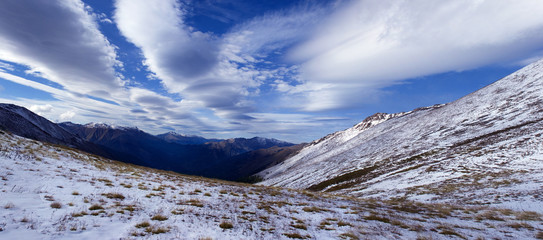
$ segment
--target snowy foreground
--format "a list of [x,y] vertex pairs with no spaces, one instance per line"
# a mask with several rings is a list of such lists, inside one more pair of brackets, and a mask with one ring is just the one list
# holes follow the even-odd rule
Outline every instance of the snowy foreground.
[[382,201],[374,199],[359,199],[303,191],[233,183],[187,176],[130,165],[100,158],[66,148],[46,144],[0,132],[0,239],[287,239],[291,238],[308,239],[450,239],[543,239],[543,222],[540,213],[529,211],[516,211],[503,209],[408,202],[397,199]]

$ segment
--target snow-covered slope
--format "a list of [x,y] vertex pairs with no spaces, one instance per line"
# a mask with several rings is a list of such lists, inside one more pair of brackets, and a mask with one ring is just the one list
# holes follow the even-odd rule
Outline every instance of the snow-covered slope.
[[400,200],[379,201],[373,200],[355,200],[341,196],[233,183],[187,176],[130,165],[101,158],[71,149],[51,145],[23,138],[0,131],[0,239],[219,239],[412,239],[477,238],[500,239],[530,239],[543,237],[542,215],[535,212],[441,204],[424,204]]
[[450,201],[462,201],[476,204],[480,202],[502,204],[532,203],[531,207],[543,208],[543,196],[537,193],[543,191],[543,146],[541,142],[543,131],[543,60],[540,60],[482,89],[449,104],[417,109],[411,112],[392,115],[378,114],[349,129],[332,134],[307,146],[296,155],[279,164],[258,174],[266,179],[260,184],[265,185],[338,192],[358,196],[401,197]]

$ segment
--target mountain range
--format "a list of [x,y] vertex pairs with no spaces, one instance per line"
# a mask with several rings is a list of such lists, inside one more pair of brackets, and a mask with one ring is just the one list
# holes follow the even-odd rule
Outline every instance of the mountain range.
[[[250,139],[238,138],[224,140],[214,139],[207,139],[196,136],[185,136],[173,133],[162,134],[155,136],[133,127],[122,127],[99,123],[79,124],[68,122],[56,124],[22,107],[10,104],[0,104],[0,129],[31,139],[76,148],[90,153],[125,162],[160,169],[175,171],[180,173],[232,180],[240,180],[245,179],[263,169],[279,162],[286,157],[285,152],[290,153],[300,148],[290,148],[293,144],[279,140],[256,137]],[[259,162],[259,159],[246,156],[259,156],[249,154],[242,157],[237,157],[238,155],[275,146],[270,155],[277,152],[279,157],[270,157],[274,160],[264,160]],[[230,169],[226,172],[222,169]]]

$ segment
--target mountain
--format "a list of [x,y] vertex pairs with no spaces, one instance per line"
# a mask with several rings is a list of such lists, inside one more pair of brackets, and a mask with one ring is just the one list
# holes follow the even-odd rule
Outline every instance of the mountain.
[[543,171],[543,147],[541,143],[543,132],[543,60],[540,60],[484,88],[453,102],[396,114],[376,114],[351,128],[329,135],[306,146],[296,155],[258,174],[265,180],[259,184],[346,194],[357,197],[375,197],[387,199],[398,197],[417,200],[455,202],[470,204],[486,203],[501,206],[508,206],[521,202],[543,208],[543,196],[539,192],[542,187]]
[[289,157],[297,153],[306,144],[299,144],[295,145],[292,145],[280,147],[276,146],[268,148],[254,150],[230,157],[227,161],[230,164],[215,167],[208,170],[210,176],[216,178],[235,181],[252,182],[256,182],[260,180],[258,177],[252,176],[256,173],[280,163]]
[[59,124],[61,127],[85,140],[126,154],[125,158],[116,159],[124,162],[128,162],[150,167],[165,169],[170,169],[169,159],[174,159],[179,153],[176,151],[182,151],[183,147],[167,142],[163,140],[136,128],[114,126],[101,123],[91,123],[83,125],[73,123],[65,122]]
[[205,143],[211,149],[218,150],[224,154],[230,157],[254,150],[263,149],[274,147],[284,147],[293,146],[294,144],[288,142],[282,141],[275,139],[271,139],[258,137],[254,137],[249,139],[245,138],[235,138],[229,139],[222,141]]
[[207,139],[199,136],[191,135],[187,135],[179,134],[175,132],[167,132],[169,133],[160,134],[155,136],[168,142],[170,142],[185,145],[197,145],[206,143],[211,142],[215,142],[224,141],[220,139]]
[[107,157],[116,157],[118,153],[110,149],[104,148],[82,139],[54,123],[42,117],[23,107],[11,104],[0,103],[0,130],[8,131],[12,133],[23,137],[45,142],[76,148],[87,152]]
[[73,149],[31,140],[0,131],[0,221],[0,239],[206,239],[450,239],[454,238],[461,239],[530,239],[543,237],[541,223],[542,213],[524,210],[499,209],[483,206],[471,207],[458,204],[427,204],[400,200],[378,201],[371,199],[355,199],[338,195],[321,194],[312,192],[235,183],[182,175],[110,160]]
[[[136,128],[114,126],[101,123],[91,123],[83,125],[71,123],[59,123],[61,127],[85,140],[125,154],[123,158],[115,158],[121,161],[159,169],[175,171],[180,173],[233,180],[242,179],[258,172],[260,168],[248,168],[244,171],[225,171],[225,169],[236,169],[243,163],[229,159],[237,155],[252,151],[276,146],[281,147],[292,146],[293,144],[277,140],[256,137],[251,139],[239,138],[225,140],[218,142],[208,141],[204,144],[180,144],[173,138],[174,134],[164,134],[160,137],[149,134]],[[251,161],[261,162],[261,160],[246,158],[244,164]],[[164,139],[169,137],[170,141]]]
[[279,161],[282,154],[278,154],[273,161],[264,161],[257,159],[258,155],[247,155],[255,158],[244,157],[243,161],[229,158],[252,151],[273,147],[281,147],[292,146],[293,144],[277,140],[256,137],[251,139],[238,138],[225,140],[218,142],[219,140],[194,137],[185,138],[185,143],[191,139],[205,140],[205,144],[197,144],[193,141],[192,144],[180,144],[181,138],[171,138],[174,134],[166,134],[159,137],[147,133],[136,128],[115,126],[99,123],[91,123],[83,125],[67,122],[56,124],[22,107],[11,104],[0,104],[0,129],[24,137],[40,141],[76,148],[97,155],[129,163],[188,174],[216,177],[232,180],[243,179],[262,170],[258,167],[226,172],[223,169],[237,169],[254,161],[257,166],[268,166]]
[[11,104],[0,104],[0,129],[9,131],[17,135],[24,137],[56,144],[60,144],[70,146],[74,146],[79,144],[82,141],[74,135],[46,119],[34,113],[23,107]]

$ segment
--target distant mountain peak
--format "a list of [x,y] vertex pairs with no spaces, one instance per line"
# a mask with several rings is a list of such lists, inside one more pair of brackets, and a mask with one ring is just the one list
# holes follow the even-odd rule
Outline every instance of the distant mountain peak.
[[135,130],[139,131],[140,130],[136,127],[119,126],[117,125],[107,123],[99,122],[92,122],[82,125],[87,128],[94,128],[109,129],[128,130]]

